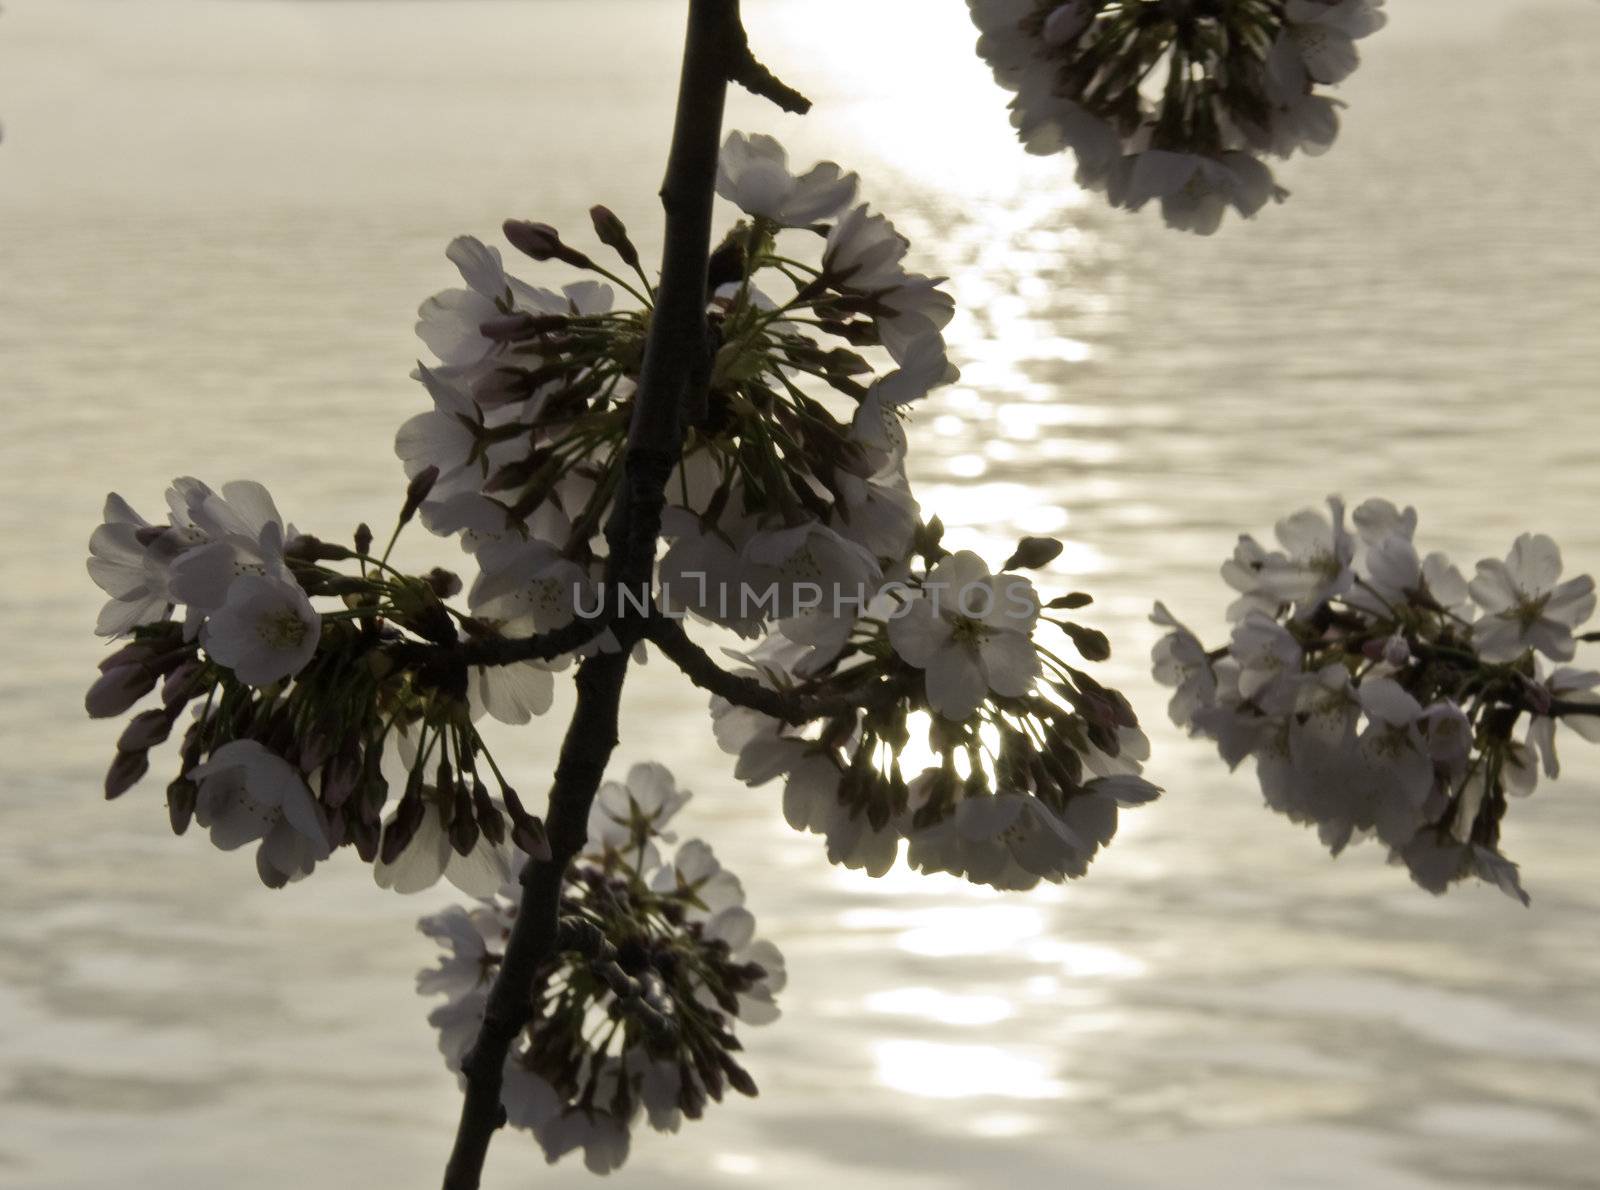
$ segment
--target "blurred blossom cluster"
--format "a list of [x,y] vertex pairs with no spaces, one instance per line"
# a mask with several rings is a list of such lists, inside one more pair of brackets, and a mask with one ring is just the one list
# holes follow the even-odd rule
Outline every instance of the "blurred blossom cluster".
[[1303,510],[1277,523],[1278,551],[1243,535],[1221,575],[1237,595],[1227,614],[1234,626],[1227,646],[1210,651],[1160,603],[1151,619],[1169,631],[1154,648],[1155,677],[1176,690],[1168,707],[1174,723],[1213,740],[1230,768],[1252,756],[1267,804],[1295,821],[1312,824],[1335,855],[1356,839],[1375,836],[1422,887],[1436,893],[1469,876],[1491,882],[1526,903],[1516,867],[1500,853],[1501,830],[1510,799],[1532,793],[1540,770],[1555,778],[1557,721],[1587,740],[1600,740],[1600,672],[1571,667],[1580,637],[1574,633],[1596,610],[1595,582],[1588,575],[1564,580],[1558,545],[1544,534],[1521,534],[1506,557],[1481,560],[1469,582],[1442,552],[1423,553],[1414,540],[1417,513],[1376,498],[1356,507],[1347,526],[1343,502],[1330,497],[1328,513]]
[[[684,1118],[700,1119],[708,1100],[720,1101],[728,1089],[754,1097],[755,1082],[739,1061],[735,1024],[762,1025],[778,1019],[774,997],[786,981],[782,954],[769,942],[757,939],[741,883],[700,840],[685,841],[669,854],[662,847],[676,841],[666,826],[690,797],[661,765],[643,764],[632,767],[625,781],[602,785],[592,810],[587,847],[571,870],[561,902],[556,951],[535,974],[531,995],[536,1010],[507,1057],[501,1097],[510,1126],[532,1131],[550,1163],[581,1148],[588,1169],[606,1174],[628,1157],[631,1129],[641,1115],[658,1131],[676,1132]],[[446,997],[430,1014],[447,1066],[458,1073],[481,1026],[493,981],[516,921],[521,888],[513,872],[504,887],[468,907],[454,906],[423,918],[418,927],[445,949],[437,965],[418,974],[418,992]]]
[[1157,201],[1168,225],[1205,234],[1215,231],[1229,207],[1248,219],[1270,201],[1285,198],[1264,158],[1325,152],[1338,134],[1338,104],[1323,89],[1348,77],[1360,62],[1354,42],[1384,26],[1383,0],[967,0],[981,37],[977,48],[1001,85],[1013,93],[1012,122],[1028,152],[1045,155],[1072,150],[1080,186],[1105,194],[1111,205],[1136,210]]

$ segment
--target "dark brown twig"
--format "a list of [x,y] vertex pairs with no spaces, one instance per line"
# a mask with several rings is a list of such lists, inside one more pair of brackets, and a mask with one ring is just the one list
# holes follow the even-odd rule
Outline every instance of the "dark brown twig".
[[901,692],[896,683],[882,679],[847,690],[822,693],[775,689],[761,683],[758,679],[723,669],[709,653],[690,638],[679,621],[659,615],[649,625],[648,637],[696,686],[741,707],[755,710],[782,722],[794,725],[839,715],[897,697]]

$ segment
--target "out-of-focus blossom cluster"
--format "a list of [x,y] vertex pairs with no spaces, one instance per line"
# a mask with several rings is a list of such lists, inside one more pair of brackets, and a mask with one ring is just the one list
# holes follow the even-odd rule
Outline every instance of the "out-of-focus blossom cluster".
[[1229,207],[1248,219],[1269,201],[1285,197],[1263,158],[1322,153],[1339,132],[1338,104],[1323,89],[1348,77],[1360,62],[1355,43],[1384,25],[1383,0],[967,0],[981,35],[977,48],[1002,86],[1013,93],[1012,122],[1028,152],[1045,155],[1073,150],[1079,185],[1105,194],[1112,205],[1135,210],[1157,201],[1168,225],[1205,234],[1215,231]]
[[1375,836],[1422,887],[1438,894],[1465,877],[1483,878],[1526,903],[1516,867],[1499,850],[1508,800],[1533,792],[1541,766],[1548,777],[1557,776],[1557,721],[1587,740],[1600,739],[1600,672],[1573,667],[1579,628],[1596,610],[1595,582],[1587,575],[1563,580],[1560,550],[1547,535],[1524,533],[1505,557],[1480,560],[1470,582],[1441,552],[1424,553],[1414,541],[1417,513],[1378,499],[1361,504],[1347,525],[1343,503],[1330,497],[1328,514],[1306,509],[1278,522],[1276,551],[1244,535],[1221,574],[1237,595],[1228,612],[1234,630],[1227,646],[1210,651],[1160,603],[1151,618],[1169,631],[1154,648],[1155,676],[1175,690],[1169,709],[1173,722],[1212,739],[1231,768],[1252,756],[1267,803],[1296,822],[1311,823],[1335,855],[1354,840]]
[[[662,848],[675,840],[666,825],[690,797],[661,765],[643,764],[632,767],[625,781],[603,785],[592,810],[587,848],[570,870],[561,901],[557,951],[534,977],[532,1017],[506,1059],[502,1097],[509,1125],[532,1131],[550,1163],[581,1148],[587,1168],[602,1174],[620,1166],[628,1156],[631,1130],[641,1115],[657,1130],[672,1132],[730,1089],[753,1097],[756,1083],[739,1061],[735,1024],[763,1025],[778,1017],[774,998],[786,981],[782,954],[769,942],[758,939],[741,883],[699,839],[682,842],[669,854]],[[489,993],[516,918],[521,890],[514,878],[496,894],[422,918],[418,927],[446,950],[438,965],[418,974],[419,993],[447,997],[429,1016],[448,1066],[458,1073],[482,1023]]]

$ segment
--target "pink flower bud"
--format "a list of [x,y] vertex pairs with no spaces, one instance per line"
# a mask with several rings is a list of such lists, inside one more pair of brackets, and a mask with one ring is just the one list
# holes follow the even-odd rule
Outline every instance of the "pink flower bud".
[[107,718],[120,715],[151,691],[156,684],[157,676],[138,665],[126,665],[107,670],[90,688],[85,697],[85,708],[91,718]]

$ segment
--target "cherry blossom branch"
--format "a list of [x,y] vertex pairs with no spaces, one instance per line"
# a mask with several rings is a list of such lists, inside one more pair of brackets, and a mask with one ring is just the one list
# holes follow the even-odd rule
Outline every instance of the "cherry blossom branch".
[[1600,715],[1600,703],[1586,702],[1563,699],[1552,699],[1547,709],[1541,713],[1553,718],[1567,716],[1591,716]]
[[588,806],[617,742],[619,697],[628,658],[620,652],[593,657],[580,664],[576,680],[578,696],[555,773],[546,825],[551,854],[549,860],[529,860],[523,869],[521,905],[488,999],[481,1031],[462,1064],[465,1092],[457,1136],[443,1182],[445,1190],[476,1190],[494,1132],[506,1122],[501,1100],[504,1067],[509,1049],[532,1014],[531,991],[535,976],[555,947],[561,891],[569,864],[582,848],[587,835]]
[[576,620],[560,628],[526,637],[486,636],[453,645],[408,641],[394,647],[390,655],[397,664],[418,668],[433,685],[448,685],[450,676],[475,667],[499,667],[529,661],[549,661],[577,650],[601,635],[609,621],[603,617]]
[[606,625],[615,631],[619,649],[586,659],[578,668],[578,701],[562,747],[546,815],[551,856],[525,864],[519,917],[488,999],[484,1023],[462,1066],[466,1087],[456,1141],[445,1175],[444,1190],[477,1190],[491,1137],[506,1121],[500,1095],[507,1052],[532,1012],[530,993],[534,975],[554,949],[561,891],[568,865],[585,842],[590,806],[617,740],[618,712],[631,647],[646,633],[648,617],[628,610],[622,592],[630,587],[648,594],[668,478],[682,454],[681,410],[692,389],[707,381],[706,292],[713,198],[727,86],[738,74],[750,75],[750,57],[737,0],[691,0],[674,131],[661,198],[666,216],[664,261],[624,463],[624,491],[608,525],[607,589],[617,593],[617,610]]
[[677,620],[658,615],[649,625],[648,637],[680,670],[693,684],[738,706],[758,711],[782,722],[795,725],[844,713],[853,709],[898,697],[902,692],[897,682],[881,680],[869,686],[836,693],[817,694],[788,690],[776,690],[751,677],[731,672],[721,667],[709,653],[690,638]]

